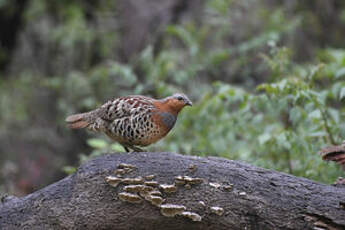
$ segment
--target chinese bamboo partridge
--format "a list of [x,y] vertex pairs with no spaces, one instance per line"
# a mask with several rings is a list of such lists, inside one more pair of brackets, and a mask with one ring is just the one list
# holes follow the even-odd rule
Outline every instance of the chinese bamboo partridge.
[[166,135],[173,127],[176,121],[179,112],[186,106],[191,106],[192,103],[185,94],[178,93],[163,99],[155,99],[143,96],[136,95],[117,98],[107,102],[99,108],[89,112],[67,116],[66,121],[71,129],[75,129],[86,128],[93,131],[103,132],[108,136],[122,145],[128,153],[130,148],[134,151],[143,151],[137,146],[147,146],[158,141]]

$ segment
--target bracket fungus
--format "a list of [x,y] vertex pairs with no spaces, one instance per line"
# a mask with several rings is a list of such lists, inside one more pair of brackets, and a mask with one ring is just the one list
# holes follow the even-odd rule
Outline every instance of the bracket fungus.
[[123,169],[116,169],[115,172],[116,175],[119,176],[126,174],[126,171]]
[[200,201],[198,202],[201,206],[206,207],[206,205],[204,201]]
[[223,189],[224,187],[224,190],[228,191],[232,190],[233,186],[233,184],[228,184],[224,185]]
[[124,191],[133,193],[142,192],[140,191],[147,192],[151,191],[155,188],[152,187],[140,184],[136,185],[128,185],[124,187]]
[[179,215],[186,217],[192,220],[192,221],[199,222],[203,219],[202,218],[199,214],[193,212],[185,211],[180,214]]
[[122,178],[120,178],[112,176],[107,176],[105,179],[108,184],[113,187],[117,187],[119,183],[123,182],[122,181]]
[[188,176],[176,176],[175,179],[175,184],[178,185],[184,185],[185,188],[189,190],[192,186],[190,185],[200,184],[204,182],[205,181],[201,178],[199,178],[195,177],[195,178]]
[[[202,217],[198,214],[190,211],[186,211],[186,207],[182,205],[170,204],[163,204],[166,200],[162,197],[162,193],[172,193],[177,192],[177,185],[183,185],[187,189],[191,189],[193,185],[204,183],[204,179],[196,177],[184,176],[179,176],[175,177],[174,184],[160,184],[156,181],[154,181],[155,175],[148,175],[143,178],[140,176],[132,178],[119,178],[121,176],[134,170],[136,167],[129,164],[121,163],[115,171],[115,174],[119,177],[112,176],[106,177],[106,182],[113,187],[117,187],[121,183],[126,184],[123,188],[123,192],[119,192],[118,196],[121,201],[136,204],[142,203],[145,200],[154,206],[159,207],[162,215],[168,217],[173,217],[177,215],[181,215],[194,221],[201,221]],[[222,208],[212,207],[211,212],[218,214],[223,212]],[[193,171],[197,170],[194,164],[189,169]],[[205,203],[202,201],[198,202],[205,208]]]
[[127,168],[132,169],[136,169],[137,167],[133,165],[124,163],[122,163],[118,165],[118,168],[121,169]]
[[148,193],[151,195],[158,196],[162,196],[162,193],[158,190],[153,190]]
[[160,184],[159,187],[161,189],[166,193],[173,193],[177,191],[177,187],[173,184],[170,185],[166,184]]
[[183,176],[179,176],[175,177],[175,184],[178,185],[185,185],[186,183],[185,179],[184,181],[182,177]]
[[159,186],[159,183],[156,181],[145,181],[144,184],[148,186],[157,187]]
[[124,184],[142,184],[144,183],[144,179],[141,177],[138,177],[134,178],[123,178],[122,181]]
[[194,177],[184,176],[184,177],[183,179],[188,183],[195,185],[195,184],[199,184],[203,183],[204,180],[202,178]]
[[115,170],[115,174],[119,176],[127,174],[133,171],[135,169],[131,168],[120,168],[122,169],[117,169]]
[[153,180],[155,177],[155,175],[148,175],[144,177],[146,178],[144,179],[149,180]]
[[119,199],[126,202],[137,204],[142,203],[142,201],[143,201],[141,197],[136,194],[126,192],[122,192],[118,194]]
[[162,197],[154,195],[148,194],[143,198],[146,198],[144,199],[148,201],[153,205],[159,207],[160,207],[160,206],[164,201],[164,199]]
[[215,214],[220,216],[223,215],[224,211],[224,209],[220,207],[214,206],[215,207],[210,207],[210,211]]
[[186,209],[186,207],[182,205],[168,204],[164,204],[160,206],[160,210],[162,215],[168,217],[174,217],[175,215],[182,214]]
[[195,178],[188,176],[176,176],[175,179],[175,183],[181,185],[183,185],[187,183],[195,185],[193,184],[199,184],[203,183],[204,180],[201,178],[195,177]]
[[217,189],[221,187],[221,184],[215,182],[211,182],[208,184],[212,187]]

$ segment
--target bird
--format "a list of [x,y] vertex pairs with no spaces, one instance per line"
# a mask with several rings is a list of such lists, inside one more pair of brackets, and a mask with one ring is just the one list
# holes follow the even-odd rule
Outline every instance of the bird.
[[144,152],[140,147],[144,147],[154,143],[165,137],[174,126],[176,122],[179,112],[186,106],[193,106],[191,101],[184,93],[176,93],[171,96],[161,99],[156,99],[140,95],[133,95],[116,98],[107,102],[100,107],[94,110],[88,112],[71,115],[66,118],[67,126],[72,129],[80,129],[85,128],[92,131],[105,133],[109,137],[123,146],[126,152],[132,150],[136,152]]

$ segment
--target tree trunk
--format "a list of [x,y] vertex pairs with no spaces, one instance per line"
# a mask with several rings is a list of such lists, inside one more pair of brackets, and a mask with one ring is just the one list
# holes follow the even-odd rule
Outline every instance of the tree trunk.
[[[22,198],[5,199],[0,206],[0,229],[218,229],[345,229],[345,188],[326,185],[285,174],[252,166],[245,163],[213,157],[204,158],[167,153],[157,153],[143,152],[139,153],[105,155],[92,160],[81,166],[76,173],[56,183]],[[143,177],[145,182],[152,180],[152,176],[147,175],[155,175],[153,180],[162,185],[158,188],[165,200],[161,206],[156,206],[145,200],[146,196],[143,191],[138,195],[131,194],[137,198],[123,201],[125,195],[124,190],[130,192],[129,186],[125,187],[130,181],[122,178],[134,178]],[[163,211],[166,204],[183,205],[187,211],[193,212],[194,221],[185,215],[193,215],[187,212],[173,217],[163,216],[170,214]],[[124,175],[116,177],[123,181],[116,187],[109,185],[105,178],[109,176],[116,176],[115,173]],[[161,184],[174,184],[174,180],[178,191],[174,191],[174,186],[168,187]],[[134,165],[136,169],[132,169],[122,163]],[[145,183],[139,179],[131,183]],[[177,178],[179,176],[190,176]]]

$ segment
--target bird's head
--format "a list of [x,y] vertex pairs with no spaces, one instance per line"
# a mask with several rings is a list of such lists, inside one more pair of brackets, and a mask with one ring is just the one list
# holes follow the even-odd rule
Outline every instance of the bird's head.
[[192,106],[192,102],[191,101],[185,94],[181,93],[176,93],[171,96],[165,98],[161,100],[163,107],[164,107],[171,112],[178,114],[185,106]]

